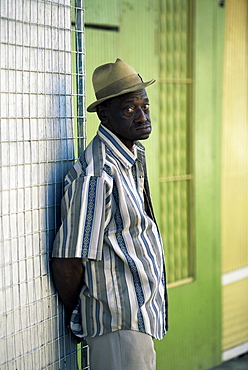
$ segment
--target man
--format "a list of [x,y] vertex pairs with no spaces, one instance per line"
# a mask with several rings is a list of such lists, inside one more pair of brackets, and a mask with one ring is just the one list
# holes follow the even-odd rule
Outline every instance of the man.
[[108,63],[97,68],[93,74],[93,84],[97,100],[88,107],[89,112],[96,112],[101,122],[97,134],[65,178],[65,193],[62,203],[62,224],[55,239],[53,251],[53,272],[56,287],[68,313],[71,317],[71,329],[78,338],[86,338],[89,345],[91,370],[153,370],[157,367],[153,339],[162,339],[166,331],[167,313],[166,289],[162,242],[155,220],[152,208],[147,177],[144,148],[138,140],[148,139],[151,132],[151,122],[149,114],[149,101],[145,88],[156,81],[143,82],[134,69],[118,58],[115,63]]

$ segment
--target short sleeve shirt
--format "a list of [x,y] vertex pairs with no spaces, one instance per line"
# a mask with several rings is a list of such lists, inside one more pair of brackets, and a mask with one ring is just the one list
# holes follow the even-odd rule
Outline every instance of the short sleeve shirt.
[[145,162],[145,149],[139,142],[135,142],[132,152],[109,130],[100,124],[98,133],[65,178],[65,192],[62,202],[62,224],[56,236],[53,249],[53,257],[65,258],[80,257],[85,268],[85,281],[80,296],[79,303],[72,315],[71,322],[71,328],[78,337],[93,337],[121,329],[139,331],[148,334],[157,339],[161,339],[165,334],[166,305],[165,298],[165,278],[163,248],[161,239],[157,226],[152,218],[146,213],[144,200]]

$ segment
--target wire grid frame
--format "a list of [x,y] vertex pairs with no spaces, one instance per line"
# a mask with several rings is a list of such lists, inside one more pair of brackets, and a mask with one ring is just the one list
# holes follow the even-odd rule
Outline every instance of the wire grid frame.
[[[86,360],[82,361],[81,350],[64,325],[64,312],[53,285],[50,270],[50,254],[55,234],[60,222],[60,203],[63,191],[63,178],[75,159],[75,140],[82,144],[84,137],[84,69],[83,0],[76,0],[73,4],[68,0],[47,1],[35,0],[0,0],[0,43],[1,48],[0,63],[0,110],[1,114],[0,137],[1,142],[0,161],[0,213],[0,368],[4,370],[41,369],[70,369],[87,368]],[[75,35],[76,47],[73,52],[73,39]],[[71,23],[71,14],[74,14],[75,24]]]

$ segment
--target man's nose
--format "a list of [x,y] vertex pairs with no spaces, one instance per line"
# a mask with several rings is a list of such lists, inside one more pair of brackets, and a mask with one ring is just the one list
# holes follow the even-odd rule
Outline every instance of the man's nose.
[[142,108],[138,108],[136,113],[135,122],[139,122],[143,123],[147,121],[147,118]]

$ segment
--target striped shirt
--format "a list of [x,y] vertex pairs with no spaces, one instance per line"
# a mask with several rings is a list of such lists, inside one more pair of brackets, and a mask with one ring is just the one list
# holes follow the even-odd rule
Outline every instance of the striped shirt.
[[65,178],[65,194],[62,200],[62,224],[56,236],[53,249],[53,257],[65,258],[80,257],[85,268],[85,282],[80,295],[79,303],[72,315],[71,322],[71,328],[78,337],[93,337],[121,329],[139,331],[148,334],[157,339],[162,339],[166,331],[166,319],[165,278],[162,241],[158,229],[147,204],[151,200],[144,201],[144,191],[148,192],[144,148],[139,142],[135,142],[132,152],[109,130],[100,124],[98,133]]

